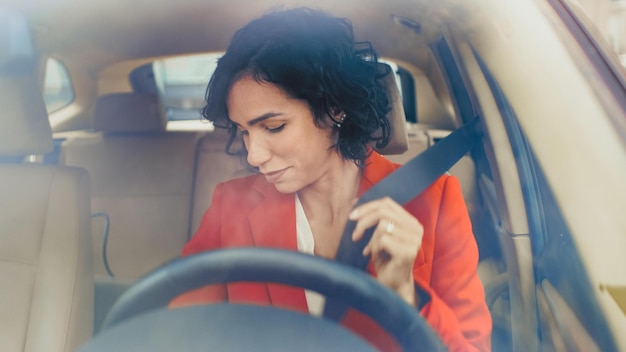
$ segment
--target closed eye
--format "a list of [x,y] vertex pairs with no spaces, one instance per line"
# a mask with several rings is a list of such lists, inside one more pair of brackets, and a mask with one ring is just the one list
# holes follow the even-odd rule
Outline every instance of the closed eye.
[[274,128],[266,127],[266,130],[270,133],[277,133],[283,130],[286,124],[284,123],[279,126]]

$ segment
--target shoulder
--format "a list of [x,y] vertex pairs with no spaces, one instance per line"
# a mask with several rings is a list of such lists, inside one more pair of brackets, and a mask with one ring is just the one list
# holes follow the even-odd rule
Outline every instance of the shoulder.
[[457,199],[463,202],[463,194],[461,190],[461,186],[459,181],[456,176],[451,175],[447,173],[440,177],[423,192],[424,197],[437,199],[452,198]]
[[419,195],[405,205],[405,209],[418,218],[425,228],[434,231],[437,223],[441,221],[446,221],[452,218],[457,218],[458,214],[467,213],[467,211],[459,183],[456,177],[446,174],[441,176]]
[[421,195],[426,198],[440,198],[444,191],[448,183],[451,179],[456,179],[447,173],[442,175],[436,180],[427,188],[424,191]]
[[443,201],[457,203],[458,206],[466,207],[465,205],[459,181],[456,177],[446,173],[441,176],[436,180],[419,195],[413,200],[422,203],[427,203],[439,208]]
[[[376,184],[377,183],[402,166],[402,165],[391,162],[383,156],[373,151],[372,153],[366,162],[366,166],[364,172],[364,178],[372,184]],[[431,201],[440,199],[446,189],[451,188],[453,193],[457,189],[460,191],[459,181],[455,177],[445,173],[438,178],[418,196],[415,198],[423,201],[427,200]]]
[[264,178],[259,174],[254,174],[247,176],[233,179],[223,182],[219,183],[218,186],[223,189],[246,189],[251,188],[254,184],[258,182],[258,180]]
[[277,191],[274,185],[266,181],[264,176],[260,174],[255,174],[248,176],[229,180],[218,184],[214,191],[214,202],[227,203],[239,207],[244,207],[247,205],[255,205],[265,199],[270,199],[281,198],[283,195]]
[[234,179],[233,179],[217,184],[214,190],[213,197],[213,203],[217,202],[222,203],[226,202],[229,203],[241,203],[246,200],[246,204],[257,199],[261,199],[262,194],[256,189],[258,184],[265,181],[262,175],[258,174],[248,176]]
[[390,161],[383,156],[374,151],[373,150],[365,161],[365,166],[363,170],[362,181],[366,181],[365,182],[367,189],[380,181],[393,172],[401,166]]

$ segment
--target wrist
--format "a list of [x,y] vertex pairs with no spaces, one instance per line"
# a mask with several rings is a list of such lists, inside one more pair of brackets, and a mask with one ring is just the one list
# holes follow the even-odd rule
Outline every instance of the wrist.
[[412,277],[410,281],[405,283],[396,289],[396,293],[404,300],[410,305],[414,307],[418,307],[419,303],[419,298],[416,294],[415,288],[415,284]]

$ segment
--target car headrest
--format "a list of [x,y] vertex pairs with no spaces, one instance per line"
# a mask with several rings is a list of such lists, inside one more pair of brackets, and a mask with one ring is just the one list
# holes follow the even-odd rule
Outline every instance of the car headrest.
[[39,83],[37,74],[38,58],[32,44],[30,31],[26,20],[18,13],[0,9],[0,39],[0,70],[0,156],[7,157],[18,157],[34,154],[45,154],[53,150],[52,133]]
[[99,97],[96,103],[94,111],[94,130],[113,133],[130,133],[159,132],[164,131],[167,121],[164,113],[162,115],[156,95],[140,93],[116,93],[106,95]]
[[383,148],[373,148],[379,153],[385,155],[402,154],[408,150],[408,134],[406,126],[406,120],[401,95],[397,85],[395,72],[390,68],[389,73],[379,80],[384,87],[390,104],[391,110],[387,115],[391,128],[391,137],[389,143]]

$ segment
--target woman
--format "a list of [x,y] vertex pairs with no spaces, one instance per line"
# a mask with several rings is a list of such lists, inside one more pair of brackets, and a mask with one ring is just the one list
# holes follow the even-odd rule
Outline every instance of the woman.
[[[259,171],[257,175],[225,182],[216,187],[211,207],[206,212],[199,230],[183,250],[183,256],[211,249],[238,246],[276,247],[295,250],[334,259],[347,218],[357,223],[352,239],[358,242],[366,228],[375,227],[374,235],[362,254],[372,257],[368,270],[382,284],[390,288],[421,312],[451,350],[489,350],[491,322],[484,300],[483,289],[476,273],[478,254],[470,223],[457,180],[450,176],[443,176],[418,197],[403,207],[388,198],[376,200],[352,209],[356,198],[398,167],[372,150],[368,144],[384,145],[389,141],[390,126],[385,116],[391,108],[378,79],[388,73],[376,63],[376,54],[367,43],[355,43],[350,21],[308,9],[296,9],[270,13],[251,22],[236,33],[226,53],[220,60],[208,87],[207,102],[202,114],[217,126],[229,129],[232,137],[226,148],[232,154],[241,135],[243,142],[242,152],[250,165]],[[185,294],[174,301],[173,306],[224,300],[274,305],[320,314],[324,299],[312,292],[271,284],[238,283],[225,286],[211,286]],[[390,349],[393,343],[381,335],[367,320],[349,313],[343,322],[384,350]]]

